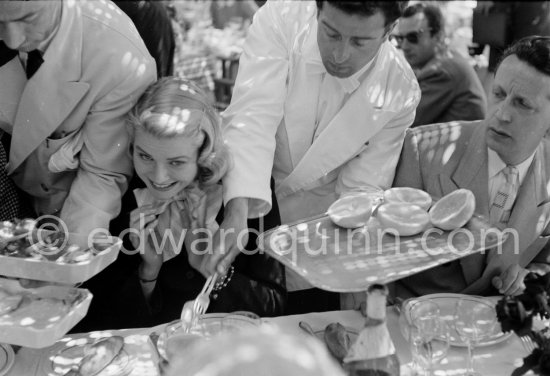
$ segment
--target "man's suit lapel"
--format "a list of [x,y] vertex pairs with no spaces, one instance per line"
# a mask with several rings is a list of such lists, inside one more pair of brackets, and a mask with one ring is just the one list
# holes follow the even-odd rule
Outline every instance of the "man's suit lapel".
[[[467,145],[460,162],[451,177],[441,174],[440,179],[442,194],[445,195],[459,188],[470,189],[476,198],[476,212],[488,219],[489,211],[488,186],[488,159],[487,148],[485,138],[485,127],[484,123],[480,123],[473,132]],[[478,279],[483,270],[485,262],[485,253],[476,253],[460,260],[465,280],[469,284]]]
[[485,134],[485,124],[481,121],[474,130],[461,160],[451,178],[457,187],[468,189],[472,191],[476,199],[476,212],[483,216],[489,216],[488,179],[488,155]]
[[74,17],[68,13],[80,11],[77,6],[72,7],[64,6],[61,23],[59,28],[44,56],[44,62],[40,68],[27,83],[20,99],[14,122],[12,137],[12,145],[7,173],[12,173],[44,140],[55,131],[89,89],[89,84],[78,81],[81,75],[81,66],[82,28],[80,17]]

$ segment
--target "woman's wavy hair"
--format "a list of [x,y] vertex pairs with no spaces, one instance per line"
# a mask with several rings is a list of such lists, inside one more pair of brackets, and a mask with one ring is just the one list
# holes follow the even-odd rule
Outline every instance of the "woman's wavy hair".
[[163,77],[148,87],[128,115],[127,126],[130,137],[130,145],[133,145],[136,132],[142,131],[160,138],[169,138],[182,136],[191,137],[196,140],[196,144],[199,149],[197,165],[198,165],[198,173],[196,179],[201,187],[217,184],[228,170],[230,162],[228,151],[222,140],[220,117],[202,90],[192,82],[176,77]]

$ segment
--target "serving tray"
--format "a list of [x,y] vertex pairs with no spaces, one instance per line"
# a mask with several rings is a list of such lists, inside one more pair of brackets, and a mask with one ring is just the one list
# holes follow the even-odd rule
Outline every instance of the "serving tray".
[[[95,240],[89,239],[89,236],[79,234],[69,233],[66,239],[66,246],[73,244],[77,245],[82,249],[93,248],[93,256],[84,261],[71,263],[62,262],[51,259],[44,258],[22,257],[20,255],[14,256],[4,254],[0,254],[0,275],[12,277],[22,278],[66,284],[74,284],[86,281],[101,271],[116,260],[122,244],[121,239],[113,236]],[[42,230],[37,232],[36,231],[29,235],[30,244],[35,244],[39,239],[43,239],[47,233],[52,233],[47,231]],[[47,252],[43,252],[46,257],[53,258]]]
[[356,292],[365,291],[369,285],[376,283],[388,283],[472,254],[498,246],[506,239],[507,233],[491,227],[487,219],[475,214],[463,228],[452,231],[444,231],[433,227],[416,236],[401,237],[385,232],[376,217],[371,217],[366,226],[355,229],[347,229],[336,226],[325,214],[302,221],[281,226],[261,234],[258,239],[258,246],[265,252],[296,272],[314,286],[325,290],[337,292]]

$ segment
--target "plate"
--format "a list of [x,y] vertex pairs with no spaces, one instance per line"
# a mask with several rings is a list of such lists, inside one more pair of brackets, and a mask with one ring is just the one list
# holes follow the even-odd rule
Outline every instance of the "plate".
[[[78,365],[83,356],[85,346],[90,345],[100,338],[107,337],[108,335],[102,336],[95,338],[87,337],[71,339],[64,341],[60,341],[50,348],[47,358],[42,367],[47,375],[52,376],[60,376],[64,375],[72,368]],[[128,349],[127,339],[125,337],[125,344],[119,355],[105,368],[96,376],[124,376],[130,374],[134,366],[135,362],[134,356],[130,354],[131,350]]]
[[7,344],[0,344],[0,376],[6,375],[14,364],[15,356],[15,354],[11,346]]
[[[403,304],[402,309],[402,315],[404,315],[406,321],[410,326],[410,314],[415,305],[421,302],[429,299],[437,303],[440,309],[442,319],[449,322],[451,328],[453,328],[455,304],[460,299],[468,299],[482,303],[494,309],[500,297],[491,297],[491,298],[459,294],[449,294],[432,294],[406,300]],[[506,333],[501,332],[500,325],[497,324],[492,334],[477,344],[476,347],[488,346],[500,343],[508,339],[512,334],[512,332]],[[466,343],[459,339],[458,335],[454,329],[450,329],[450,333],[451,337],[450,344],[457,347],[467,347]],[[496,310],[495,313],[495,321],[496,319]]]

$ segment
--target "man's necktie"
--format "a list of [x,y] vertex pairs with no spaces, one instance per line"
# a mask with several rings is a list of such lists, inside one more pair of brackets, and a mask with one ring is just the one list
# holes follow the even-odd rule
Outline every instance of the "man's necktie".
[[27,57],[26,70],[27,79],[30,79],[35,73],[39,68],[44,61],[41,52],[37,50],[32,50],[34,51],[29,52]]
[[505,178],[505,182],[500,186],[490,209],[490,219],[492,224],[507,224],[510,217],[511,212],[519,187],[519,172],[517,168],[513,166],[506,166],[501,172]]

